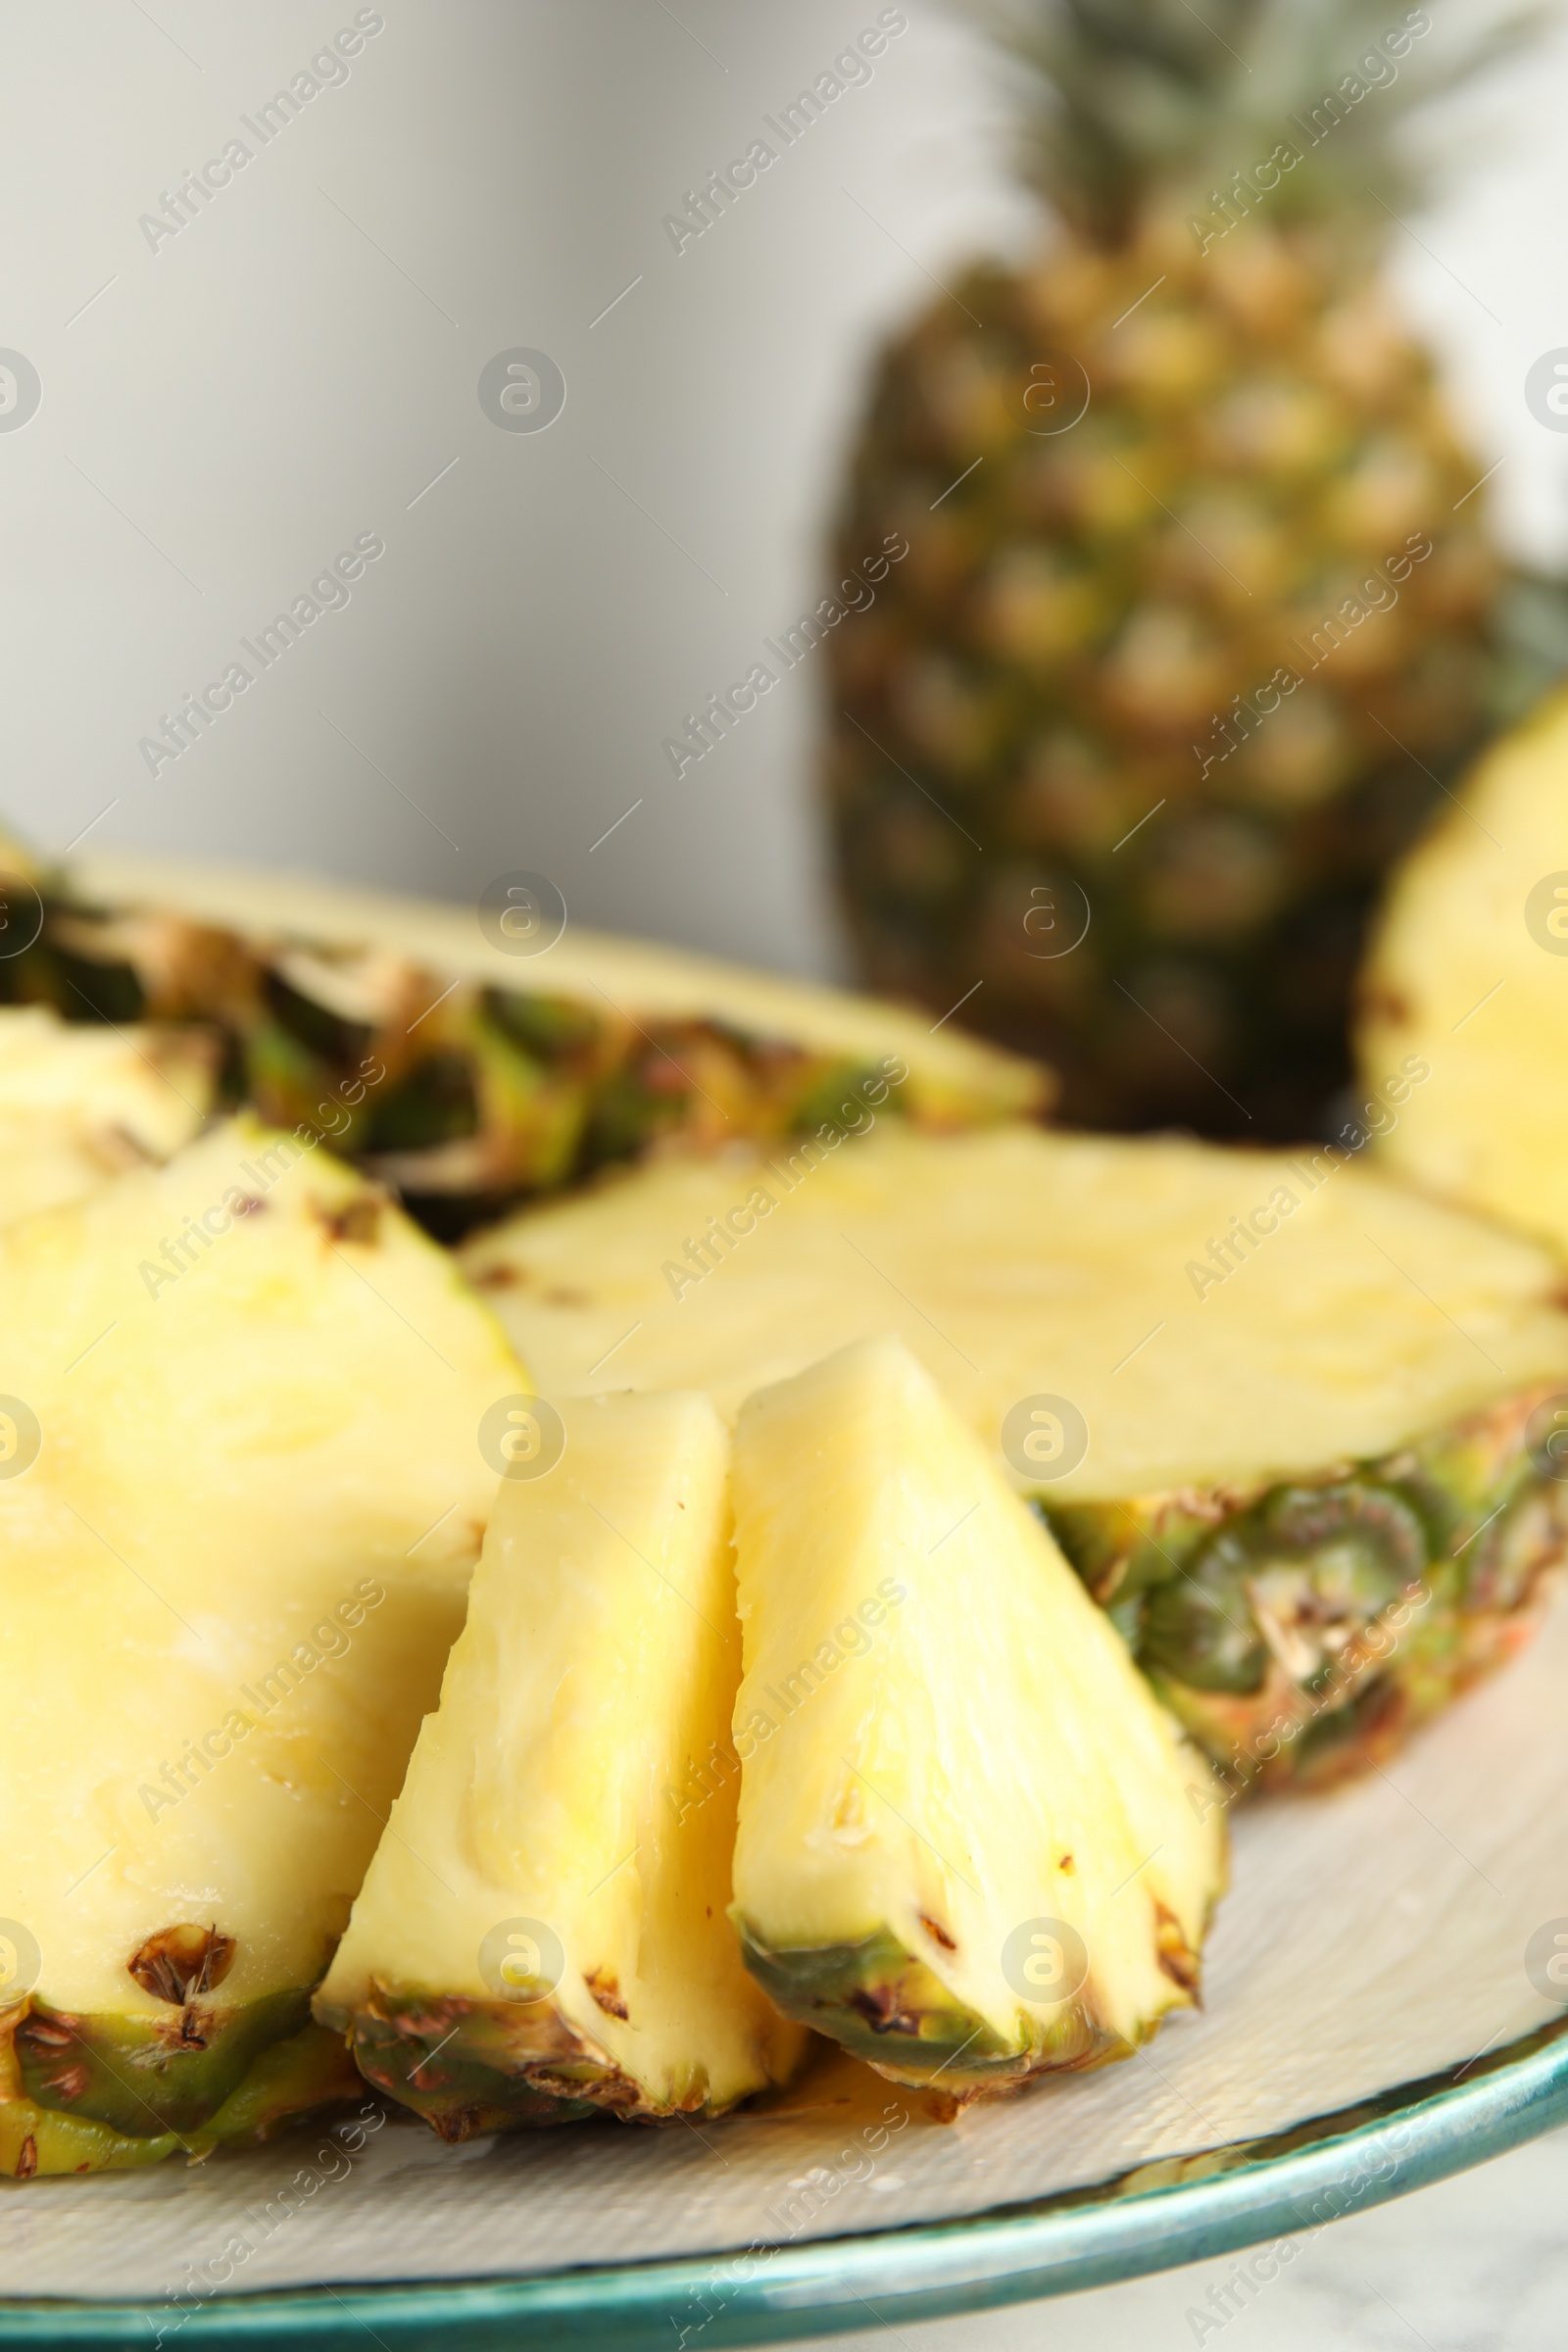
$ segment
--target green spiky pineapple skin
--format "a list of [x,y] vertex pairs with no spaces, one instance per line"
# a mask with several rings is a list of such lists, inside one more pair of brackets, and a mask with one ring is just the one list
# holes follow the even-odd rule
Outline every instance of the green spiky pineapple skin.
[[[544,2088],[522,2070],[514,2047],[516,2013],[502,2003],[486,2004],[457,1996],[401,1988],[378,1988],[373,2003],[336,2021],[362,2077],[374,2088],[419,2116],[444,2139],[455,2143],[487,2132],[592,2120],[604,2114],[604,2107],[572,2096],[564,2072],[556,2070],[553,2088]],[[597,2081],[607,2070],[593,2069]]]
[[[944,1011],[972,989],[964,1020],[1054,1062],[1070,1121],[1125,1128],[1166,1120],[1253,1140],[1316,1132],[1323,1102],[1348,1075],[1346,1009],[1370,902],[1446,774],[1483,733],[1495,569],[1475,486],[1486,467],[1453,435],[1425,358],[1394,328],[1361,241],[1267,219],[1244,221],[1204,252],[1180,216],[1158,215],[1113,248],[1070,230],[1023,275],[988,267],[963,275],[881,359],[835,539],[845,579],[892,534],[909,553],[830,637],[833,725],[828,783],[844,901],[869,981]],[[1030,368],[1065,352],[1092,391],[1081,420],[1054,435]],[[1300,680],[1229,750],[1215,722],[1284,670]],[[1380,610],[1348,626],[1344,601],[1381,573]],[[1083,378],[1057,368],[1058,416],[1077,406]],[[1319,655],[1312,634],[1338,614],[1344,641]]]
[[185,2134],[205,2127],[237,2091],[266,2048],[298,2035],[311,2020],[309,1991],[279,1991],[231,2010],[202,2013],[190,2008],[167,2020],[122,2015],[100,2017],[68,2015],[35,1998],[29,2016],[15,2028],[13,2039],[23,2091],[39,2106],[98,2123],[131,2138],[167,2131]]
[[0,2176],[16,2179],[143,2169],[180,2152],[197,2159],[218,2149],[257,2146],[286,2129],[364,2094],[364,2085],[339,2038],[309,2022],[293,2036],[268,2043],[220,2105],[191,2130],[122,2132],[94,2116],[37,2103],[23,2092],[14,2065],[0,2066]]
[[857,1943],[771,1950],[741,1914],[733,1913],[747,1967],[776,2006],[787,2015],[831,2038],[888,2078],[913,2087],[938,2087],[958,2100],[1025,2081],[1044,2067],[1055,2071],[1082,2069],[1127,2054],[1126,2044],[1099,2025],[1086,2001],[1074,2001],[1025,2047],[1010,2047],[980,2018],[956,1999],[924,1963],[886,1929]]
[[[1468,1685],[1523,1647],[1535,1629],[1550,1577],[1568,1551],[1568,1487],[1545,1475],[1528,1444],[1532,1414],[1555,1391],[1543,1385],[1374,1461],[1336,1466],[1319,1481],[1063,1506],[1036,1497],[1068,1557],[1118,1625],[1164,1700],[1235,1788],[1322,1785],[1386,1756]],[[1270,1658],[1249,1593],[1214,1574],[1215,1553],[1225,1540],[1267,1558],[1269,1519],[1298,1498],[1325,1502],[1335,1526],[1317,1549],[1298,1553],[1306,1575],[1320,1575],[1333,1538],[1357,1519],[1397,1526],[1381,1585],[1349,1618],[1350,1641],[1338,1656],[1326,1650],[1311,1670],[1290,1677]],[[1245,1656],[1206,1656],[1212,1633],[1228,1643],[1238,1630]]]

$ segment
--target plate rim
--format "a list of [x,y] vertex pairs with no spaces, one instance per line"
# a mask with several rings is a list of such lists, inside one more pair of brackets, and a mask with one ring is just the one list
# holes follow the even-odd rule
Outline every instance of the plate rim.
[[[100,2346],[170,2343],[185,2346],[275,2341],[322,2352],[362,2352],[367,2331],[390,2347],[455,2343],[470,2348],[557,2343],[567,2328],[580,2352],[676,2344],[679,2351],[841,2333],[875,2321],[910,2324],[1104,2285],[1310,2230],[1462,2171],[1568,2122],[1568,2018],[1452,2069],[1408,2082],[1283,2132],[1171,2159],[1188,2177],[1137,2187],[1140,2176],[1172,2168],[1147,2164],[1103,2183],[970,2215],[809,2240],[776,2249],[760,2273],[745,2248],[497,2278],[324,2284],[220,2294],[172,2325],[167,2300],[0,2299],[0,2342]],[[712,2274],[750,2262],[754,2273],[709,2309]],[[1350,2186],[1341,2213],[1316,2214],[1312,2207]]]

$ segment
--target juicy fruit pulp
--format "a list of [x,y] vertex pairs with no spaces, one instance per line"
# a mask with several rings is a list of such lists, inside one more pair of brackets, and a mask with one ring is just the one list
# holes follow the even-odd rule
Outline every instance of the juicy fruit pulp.
[[565,1453],[540,1476],[504,1481],[437,1712],[425,1722],[401,1794],[316,2008],[320,2020],[346,2029],[366,2077],[419,2111],[446,2136],[606,2110],[629,2116],[721,2111],[792,2071],[805,2042],[748,1980],[727,1916],[737,1786],[727,1728],[741,1664],[728,1502],[728,1439],[710,1404],[694,1395],[597,1397],[564,1408]]
[[519,1194],[558,1190],[599,1165],[629,1159],[673,1135],[710,1144],[748,1133],[772,1137],[857,1116],[852,1105],[871,1087],[890,1111],[942,1126],[1039,1109],[1051,1097],[1047,1072],[897,1007],[570,927],[539,956],[513,954],[458,909],[278,878],[110,859],[48,901],[38,946],[0,970],[0,987],[53,1002],[70,1016],[210,1022],[226,1042],[229,1082],[269,1120],[313,1131],[417,1203],[422,1220],[446,1236]]
[[742,1783],[733,1910],[751,1967],[778,2003],[896,2079],[965,2095],[1047,2069],[1090,2065],[1135,2048],[1169,2007],[1193,1998],[1199,1946],[1223,1878],[1222,1811],[1201,1761],[1181,1740],[1047,1533],[900,1342],[871,1339],[750,1398],[737,1421],[735,1489],[746,1672],[734,1714]]
[[[213,2132],[250,2131],[343,2082],[338,2056],[309,2025],[309,1994],[331,1954],[453,1638],[496,1481],[476,1443],[481,1416],[524,1382],[499,1333],[443,1257],[372,1186],[320,1153],[242,1120],[220,1128],[161,1170],[135,1174],[0,1234],[0,1811],[8,1824],[0,1894],[6,1943],[5,2161],[21,2171],[128,2161],[119,2139],[209,2144]],[[24,2107],[69,2120],[88,2137],[29,2123]]]
[[1502,1217],[1568,1250],[1568,1123],[1557,1079],[1568,1036],[1568,846],[1563,820],[1568,798],[1568,695],[1557,694],[1491,752],[1396,878],[1363,978],[1358,1058],[1368,1089],[1412,1051],[1431,1059],[1432,1081],[1377,1138],[1385,1164],[1428,1189]]
[[126,1030],[69,1025],[45,1006],[0,1008],[0,1222],[82,1196],[115,1174],[168,1157],[192,1139],[212,1105],[216,1072],[213,1041],[201,1033],[150,1026]]
[[[828,1152],[663,1163],[566,1203],[523,1213],[470,1245],[464,1262],[497,1306],[548,1396],[582,1390],[612,1347],[616,1378],[635,1385],[706,1388],[729,1415],[756,1385],[793,1375],[828,1349],[883,1330],[898,1330],[992,1453],[1046,1512],[1065,1549],[1144,1659],[1225,1760],[1277,1777],[1363,1762],[1530,1630],[1544,1569],[1560,1551],[1559,1488],[1531,1449],[1533,1410],[1568,1380],[1568,1332],[1558,1265],[1542,1250],[1418,1198],[1339,1151],[1244,1154],[1182,1142],[1122,1142],[1011,1129],[939,1140],[880,1129]],[[1043,1451],[1039,1409],[1082,1430],[1071,1450]]]

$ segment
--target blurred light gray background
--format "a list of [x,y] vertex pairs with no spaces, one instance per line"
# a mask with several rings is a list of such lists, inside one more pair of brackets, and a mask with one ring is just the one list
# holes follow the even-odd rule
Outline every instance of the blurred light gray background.
[[[578,917],[806,971],[840,968],[811,762],[820,680],[805,664],[679,781],[660,745],[814,597],[842,452],[874,340],[973,253],[1026,241],[1034,215],[1009,182],[1006,115],[989,60],[964,24],[933,0],[903,0],[909,27],[707,233],[676,251],[662,220],[878,16],[880,0],[274,0],[264,10],[205,0],[59,0],[5,7],[0,192],[7,227],[0,344],[31,361],[43,388],[37,415],[0,437],[5,672],[2,811],[48,851],[76,841],[239,858],[471,899],[501,869],[544,869]],[[1568,149],[1553,134],[1568,89],[1568,39],[1444,133],[1456,154],[1475,116],[1491,137],[1439,211],[1393,233],[1400,289],[1441,346],[1514,544],[1540,557],[1561,548],[1568,441],[1532,420],[1521,388],[1532,359],[1568,339],[1561,220],[1568,205]],[[387,552],[177,760],[150,772],[137,745],[364,532]],[[545,432],[500,431],[476,397],[484,363],[515,346],[545,351],[566,377],[565,409]],[[253,154],[173,235],[139,224],[237,136]],[[302,74],[323,82],[263,145],[257,113]],[[378,19],[335,81],[310,61]]]

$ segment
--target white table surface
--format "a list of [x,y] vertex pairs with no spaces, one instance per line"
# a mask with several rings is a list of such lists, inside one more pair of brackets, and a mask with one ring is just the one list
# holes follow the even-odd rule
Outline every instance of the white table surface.
[[1208,2290],[1226,2279],[1233,2264],[1218,2259],[1090,2292],[917,2326],[881,2326],[828,2341],[855,2352],[1159,2352],[1198,2345],[1232,2352],[1563,2352],[1568,2343],[1568,2129],[1536,2140],[1481,2167],[1323,2230],[1304,2242],[1296,2261],[1219,2328],[1200,2326],[1194,2314],[1213,2319]]

